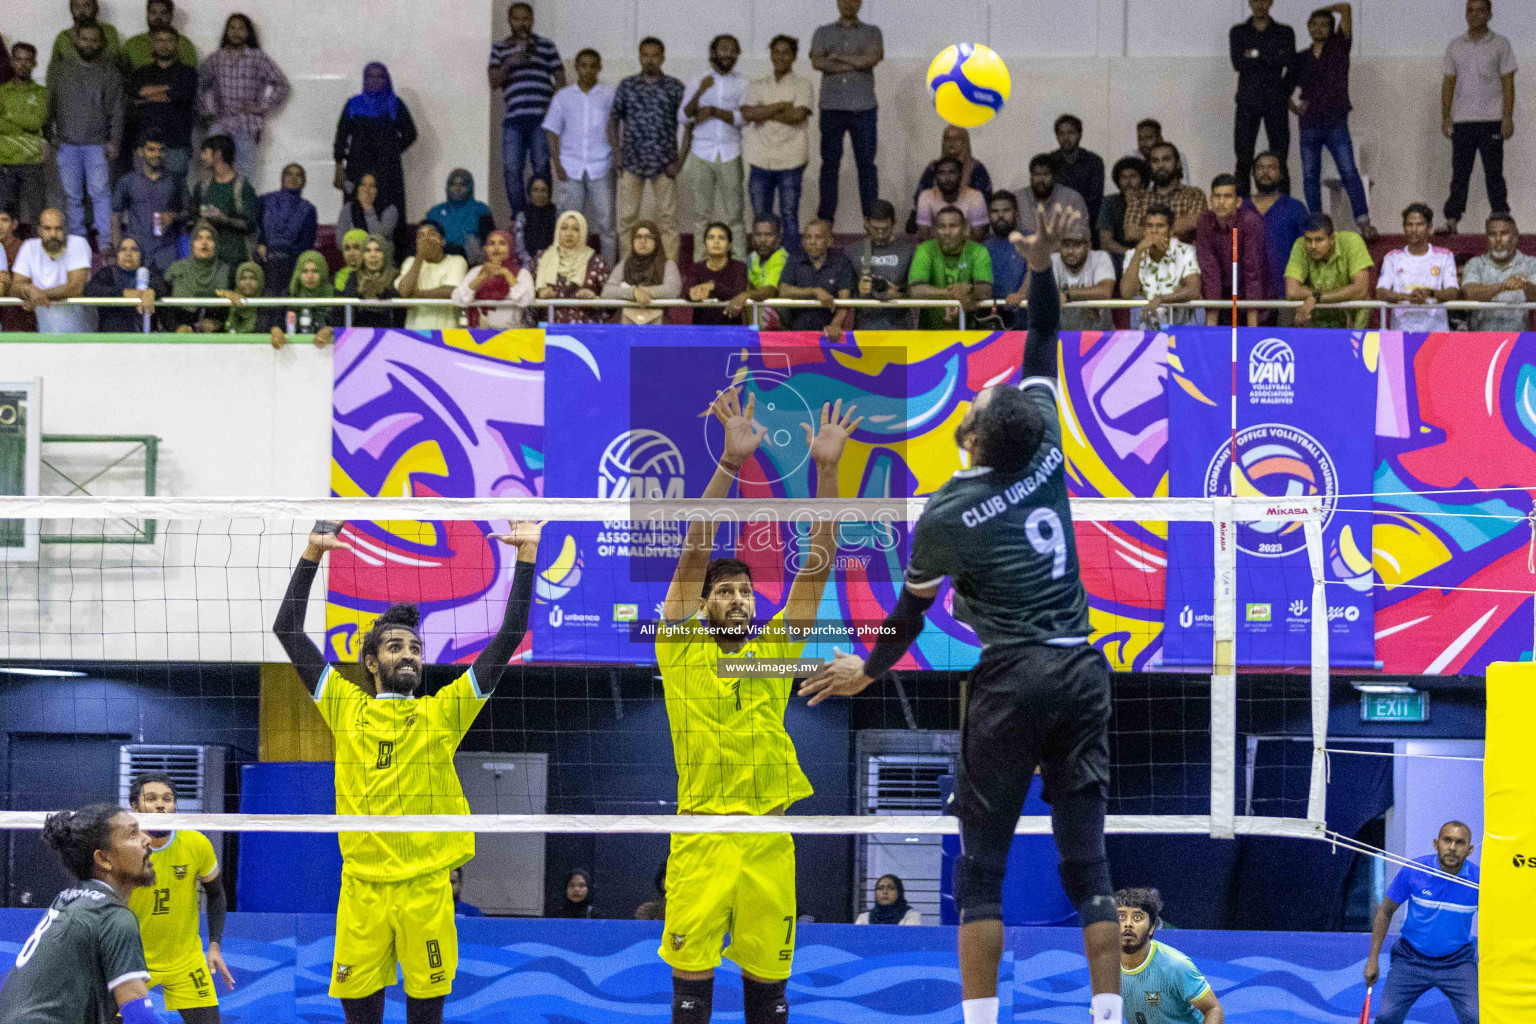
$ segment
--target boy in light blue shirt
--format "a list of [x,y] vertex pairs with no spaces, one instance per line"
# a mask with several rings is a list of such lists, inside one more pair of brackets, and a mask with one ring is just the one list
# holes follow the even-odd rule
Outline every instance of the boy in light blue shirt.
[[1121,933],[1121,992],[1124,1020],[1128,1024],[1223,1024],[1224,1013],[1212,988],[1195,964],[1183,953],[1154,939],[1154,933],[1161,922],[1162,898],[1156,888],[1126,888],[1118,891],[1115,896]]

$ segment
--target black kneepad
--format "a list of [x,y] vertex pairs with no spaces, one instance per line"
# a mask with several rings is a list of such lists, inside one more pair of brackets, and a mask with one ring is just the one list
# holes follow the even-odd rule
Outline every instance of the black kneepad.
[[995,867],[972,855],[962,855],[957,864],[954,882],[956,905],[961,924],[984,920],[1002,920],[1002,895],[1005,873],[1005,864]]
[[712,1008],[713,979],[685,979],[673,977],[672,1024],[709,1024]]
[[758,982],[743,977],[745,1017],[745,1024],[781,1024],[788,1019],[788,1007],[786,993],[786,982],[782,980],[774,982]]
[[1088,862],[1062,862],[1059,866],[1059,873],[1067,896],[1079,914],[1080,922],[1083,927],[1100,922],[1116,922],[1118,918],[1107,861],[1100,859]]

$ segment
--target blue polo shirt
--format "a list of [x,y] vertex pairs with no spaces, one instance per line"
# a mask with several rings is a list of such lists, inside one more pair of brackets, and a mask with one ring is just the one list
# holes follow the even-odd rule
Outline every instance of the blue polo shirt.
[[[1027,263],[1014,246],[1005,239],[998,238],[993,233],[984,243],[992,262],[993,282],[993,297],[1001,299],[1022,289],[1027,272]],[[1005,325],[1011,329],[1020,329],[1026,322],[1025,311],[1016,309],[1001,309]]]
[[1309,213],[1307,207],[1294,197],[1281,196],[1264,215],[1268,281],[1266,283],[1266,298],[1283,299],[1285,295],[1285,269],[1290,257],[1295,241],[1303,236]]
[[[1458,882],[1438,867],[1438,857],[1432,854],[1415,858],[1413,862],[1430,868],[1432,873],[1405,867],[1400,870],[1386,891],[1387,898],[1408,906],[1401,936],[1417,951],[1428,957],[1444,957],[1453,954],[1471,942],[1479,891]],[[1469,860],[1464,863],[1457,877],[1474,883],[1480,880],[1479,866]]]

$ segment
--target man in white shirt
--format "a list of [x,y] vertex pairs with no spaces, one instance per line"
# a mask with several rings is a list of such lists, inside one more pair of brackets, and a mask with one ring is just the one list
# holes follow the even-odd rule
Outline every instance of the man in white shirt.
[[770,59],[773,71],[749,82],[742,106],[744,156],[748,166],[748,188],[756,223],[773,218],[776,193],[784,245],[791,249],[798,247],[799,225],[798,216],[803,179],[810,152],[810,119],[816,101],[812,81],[792,72],[799,48],[797,38],[781,34],[770,42]]
[[1139,326],[1151,329],[1164,329],[1170,326],[1198,324],[1204,321],[1198,309],[1174,308],[1169,304],[1198,300],[1201,296],[1201,278],[1195,247],[1172,237],[1172,230],[1175,217],[1171,208],[1163,204],[1153,204],[1147,208],[1144,220],[1144,235],[1127,260],[1120,284],[1120,297],[1124,299],[1145,298],[1145,308],[1131,311],[1139,314]]
[[85,307],[63,304],[61,300],[82,296],[90,272],[92,256],[89,242],[80,236],[66,236],[64,215],[59,209],[46,209],[39,216],[38,237],[25,241],[17,253],[15,264],[11,269],[13,294],[25,300],[26,309],[36,310],[39,333],[82,333],[92,331],[95,323],[93,311]]
[[1410,307],[1392,309],[1391,329],[1412,332],[1448,331],[1449,327],[1448,312],[1443,308],[1424,308],[1427,303],[1441,303],[1457,299],[1460,295],[1457,269],[1454,254],[1446,249],[1431,245],[1429,239],[1434,213],[1425,203],[1413,203],[1403,211],[1403,233],[1407,243],[1404,248],[1389,252],[1383,260],[1377,286],[1377,298],[1388,303],[1407,303]]
[[733,70],[740,56],[740,44],[733,35],[717,35],[709,45],[711,73],[689,80],[678,119],[688,124],[685,137],[692,141],[684,168],[686,187],[690,193],[694,224],[693,241],[695,262],[704,259],[703,239],[708,223],[718,221],[731,225],[733,256],[744,260],[746,233],[743,222],[742,119],[741,107],[746,89],[745,79]]
[[576,83],[559,90],[554,96],[542,125],[550,144],[553,198],[557,211],[575,210],[583,213],[600,238],[602,256],[609,266],[616,265],[616,237],[614,229],[614,192],[611,142],[607,130],[614,99],[613,87],[597,82],[601,69],[601,55],[591,48],[580,51],[575,58]]
[[[395,283],[396,289],[402,299],[449,299],[469,271],[464,256],[445,254],[443,230],[434,221],[423,221],[417,230],[416,255],[407,258]],[[450,330],[457,327],[459,311],[450,304],[438,306],[414,306],[409,310],[405,322],[406,329],[424,331]]]
[[1490,30],[1491,0],[1468,0],[1465,11],[1469,32],[1450,41],[1444,54],[1441,104],[1443,134],[1453,142],[1453,166],[1451,187],[1445,210],[1445,233],[1455,234],[1466,207],[1469,182],[1476,157],[1482,156],[1488,198],[1492,214],[1510,213],[1503,169],[1503,143],[1514,135],[1515,74],[1519,67],[1509,39]]
[[[1063,305],[1072,302],[1107,300],[1115,297],[1116,281],[1112,259],[1108,253],[1090,248],[1089,224],[1078,220],[1063,238],[1058,252],[1052,255],[1052,269]],[[1063,308],[1060,330],[1113,330],[1112,313],[1108,308]]]

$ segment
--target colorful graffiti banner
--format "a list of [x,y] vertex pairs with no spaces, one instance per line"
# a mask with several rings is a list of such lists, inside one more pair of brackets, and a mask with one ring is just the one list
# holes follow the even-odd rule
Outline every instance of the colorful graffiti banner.
[[[1173,496],[1208,497],[1233,493],[1232,460],[1235,448],[1238,495],[1324,499],[1323,543],[1328,586],[1329,660],[1336,665],[1374,666],[1372,582],[1369,557],[1372,515],[1357,497],[1352,511],[1340,495],[1364,496],[1371,491],[1372,447],[1367,442],[1375,423],[1377,380],[1363,353],[1360,336],[1304,330],[1245,331],[1238,337],[1236,435],[1232,434],[1231,384],[1233,375],[1230,332],[1214,328],[1181,328],[1169,341],[1170,491]],[[1313,576],[1302,523],[1296,521],[1241,523],[1237,528],[1237,657],[1241,665],[1310,665]],[[1214,562],[1212,526],[1200,523],[1170,523],[1164,664],[1202,666],[1212,664]]]
[[[544,452],[544,336],[541,330],[432,333],[353,329],[339,336],[334,355],[332,494],[338,497],[523,497],[543,494]],[[356,661],[361,635],[392,602],[409,601],[420,605],[425,660],[437,663],[470,662],[497,628],[510,590],[516,554],[488,537],[504,524],[461,522],[348,522],[341,534],[350,547],[331,553],[325,647],[328,659]]]

